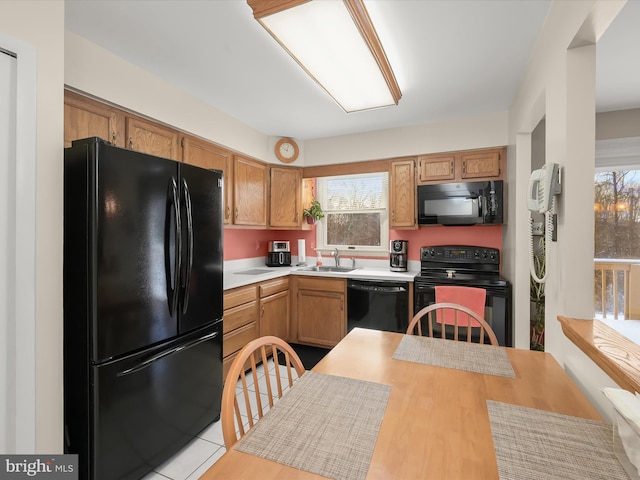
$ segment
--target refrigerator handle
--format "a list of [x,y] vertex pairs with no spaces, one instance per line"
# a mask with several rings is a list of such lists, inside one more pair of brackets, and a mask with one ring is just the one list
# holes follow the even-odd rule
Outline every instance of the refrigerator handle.
[[[171,316],[175,315],[179,289],[179,277],[181,266],[181,258],[182,246],[181,231],[180,210],[178,200],[177,184],[174,176],[168,186],[165,225],[165,271],[167,287],[167,296],[169,311]],[[175,219],[174,239],[175,237],[175,252],[173,270],[173,275],[172,272],[170,243],[171,231],[171,220],[172,212]]]
[[186,350],[216,337],[220,333],[216,331],[171,349],[160,352],[142,361],[135,366],[117,373],[116,376],[119,377],[125,376],[142,370],[148,367],[155,362],[170,355]]
[[192,210],[191,197],[186,180],[183,177],[182,182],[182,187],[183,193],[182,198],[185,204],[187,228],[187,261],[185,267],[185,278],[182,279],[182,313],[186,315],[188,308],[189,296],[190,280],[193,264],[193,231]]

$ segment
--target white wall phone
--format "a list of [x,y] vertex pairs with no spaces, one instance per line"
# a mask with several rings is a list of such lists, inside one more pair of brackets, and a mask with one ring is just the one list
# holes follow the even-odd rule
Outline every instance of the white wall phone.
[[531,275],[535,282],[543,284],[546,280],[548,271],[545,267],[545,273],[540,279],[535,270],[533,255],[533,217],[531,212],[545,213],[545,262],[549,257],[549,251],[550,243],[555,240],[555,196],[561,193],[560,172],[560,168],[558,164],[554,163],[547,163],[539,170],[535,170],[531,175],[529,183],[528,202],[530,226],[529,245],[529,259]]

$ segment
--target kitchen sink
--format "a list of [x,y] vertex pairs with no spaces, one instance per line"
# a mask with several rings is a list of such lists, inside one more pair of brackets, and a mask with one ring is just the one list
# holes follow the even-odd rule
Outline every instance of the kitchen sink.
[[328,272],[349,272],[355,270],[355,268],[344,267],[328,266],[313,266],[309,267],[298,268],[298,271],[307,271]]

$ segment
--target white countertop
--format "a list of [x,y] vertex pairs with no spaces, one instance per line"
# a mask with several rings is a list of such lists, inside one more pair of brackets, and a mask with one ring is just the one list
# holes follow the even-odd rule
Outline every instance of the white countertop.
[[263,265],[261,266],[252,266],[247,268],[231,269],[225,268],[223,275],[223,289],[227,290],[288,275],[302,275],[358,279],[367,280],[387,280],[413,282],[414,278],[419,272],[419,270],[410,270],[406,272],[392,272],[387,268],[366,267],[358,268],[348,272],[334,272],[304,271],[302,267],[268,267]]

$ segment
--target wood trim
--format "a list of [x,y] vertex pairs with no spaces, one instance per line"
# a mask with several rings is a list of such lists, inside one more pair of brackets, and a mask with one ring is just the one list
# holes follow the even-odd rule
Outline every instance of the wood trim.
[[570,340],[590,358],[621,387],[633,393],[640,392],[640,346],[635,343],[602,322],[597,320],[578,319],[558,316],[564,334]]
[[352,17],[374,57],[388,86],[395,103],[397,105],[402,94],[391,67],[389,63],[388,59],[364,4],[362,0],[345,0],[344,2]]
[[392,159],[386,159],[382,160],[377,160],[356,162],[308,167],[303,167],[303,178],[313,178],[330,176],[356,174],[383,172],[388,172],[390,167],[390,163]]
[[252,8],[255,20],[305,3],[311,0],[247,0],[247,4]]

